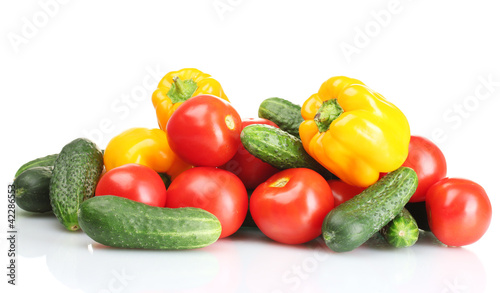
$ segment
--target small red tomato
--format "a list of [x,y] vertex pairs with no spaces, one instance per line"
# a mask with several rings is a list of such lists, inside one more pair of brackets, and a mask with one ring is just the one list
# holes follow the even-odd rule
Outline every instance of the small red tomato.
[[221,223],[222,229],[220,238],[226,237],[232,234],[238,230],[245,219],[248,208],[248,196],[245,187],[239,178],[231,172],[213,167],[196,167],[183,172],[174,179],[168,188],[167,195],[166,207],[172,208],[187,207],[195,207],[203,209],[215,215]]
[[417,174],[418,180],[418,186],[414,194],[409,201],[412,202],[419,202],[425,200],[426,193],[430,186],[446,176],[447,170],[447,166],[445,158],[440,149],[432,142],[424,137],[416,136],[411,136],[408,156],[403,165],[404,166],[412,168]]
[[104,173],[97,184],[95,194],[96,196],[107,195],[113,195],[126,198],[153,206],[161,207],[165,207],[166,197],[166,188],[164,183],[159,174],[149,167],[137,164],[127,164],[114,168]]
[[241,118],[234,108],[226,101],[211,95],[200,95],[191,98],[182,103],[172,115],[167,124],[166,129],[168,142],[172,150],[184,161],[195,166],[207,166],[216,167],[224,164],[232,158],[236,152],[240,141],[241,123]]
[[438,240],[447,245],[452,246],[461,246],[473,243],[480,239],[484,234],[488,228],[491,221],[492,213],[492,209],[490,201],[484,189],[478,184],[472,181],[466,179],[452,178],[444,178],[433,185],[428,189],[426,197],[426,207],[429,225],[432,232]]
[[[231,172],[238,176],[242,181],[247,189],[255,189],[258,185],[266,180],[271,176],[280,170],[257,158],[248,152],[240,141],[236,154],[225,164],[219,167]],[[248,125],[257,124],[264,124],[273,126],[279,128],[276,124],[269,120],[261,118],[247,118],[242,120],[242,129]]]
[[327,181],[333,194],[333,195],[335,202],[335,206],[337,206],[348,200],[352,198],[356,195],[362,192],[365,188],[350,185],[344,182],[339,179],[332,179]]
[[328,184],[324,178],[316,172],[312,170],[304,168],[293,168],[284,170],[277,173],[261,184],[255,189],[250,198],[250,211],[253,219],[260,230],[268,237],[278,242],[289,244],[298,244],[307,242],[317,237],[321,234],[321,229],[324,218],[334,207],[334,199]]

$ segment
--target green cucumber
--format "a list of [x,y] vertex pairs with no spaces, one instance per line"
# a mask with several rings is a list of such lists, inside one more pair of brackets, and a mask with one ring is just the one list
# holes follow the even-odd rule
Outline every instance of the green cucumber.
[[381,234],[386,240],[389,244],[397,248],[409,247],[413,245],[417,242],[419,235],[419,229],[416,220],[412,216],[409,211],[403,208],[401,212],[392,220],[380,230]]
[[410,202],[405,205],[405,207],[413,217],[418,225],[419,229],[426,231],[431,231],[430,228],[428,220],[425,201],[421,201],[423,202]]
[[263,100],[260,105],[258,111],[258,116],[269,120],[275,123],[281,129],[289,133],[298,138],[300,138],[299,133],[299,126],[304,120],[301,115],[301,106],[295,104],[285,99],[274,97]]
[[172,180],[170,176],[168,174],[160,172],[157,172],[160,177],[162,180],[164,184],[166,189],[168,189],[168,188],[172,182]]
[[58,219],[68,230],[72,231],[79,230],[77,214],[80,204],[85,200],[94,196],[96,186],[103,169],[103,155],[100,149],[90,140],[83,138],[78,138],[64,146],[55,162],[52,177],[50,183],[50,191],[49,195],[52,209]]
[[330,249],[337,252],[341,252],[350,251],[360,246],[392,220],[402,209],[409,200],[415,191],[418,184],[418,179],[414,170],[407,167],[401,167],[396,170],[387,174],[378,181],[351,199],[341,204],[328,213],[323,222],[322,229],[322,235],[325,242]]
[[19,168],[15,174],[15,178],[17,178],[21,173],[30,168],[35,167],[47,167],[52,166],[53,168],[56,158],[57,160],[58,154],[53,154],[51,155],[50,155],[32,160],[24,164]]
[[49,188],[53,167],[42,167],[41,166],[28,168],[16,177],[13,183],[16,189],[15,200],[18,206],[22,209],[31,212],[42,213],[47,212],[52,210],[49,195]]
[[307,153],[304,148],[300,139],[282,130],[269,125],[259,124],[245,126],[242,131],[240,136],[242,144],[249,153],[267,163],[279,169],[300,168],[308,168],[317,172],[327,178],[331,178],[332,174]]
[[[244,227],[257,227],[257,226],[250,212],[250,204],[248,207],[247,213],[242,225],[241,224],[242,229]],[[251,194],[252,194],[254,190],[248,190],[247,188],[247,192],[248,200],[250,200]]]
[[181,208],[168,208],[156,207],[117,196],[106,195],[95,197],[83,202],[78,213],[78,222],[84,232],[95,241],[107,246],[123,248],[164,249],[191,249],[204,247],[213,243],[221,236],[221,225],[218,219],[212,214],[202,209],[189,207]]

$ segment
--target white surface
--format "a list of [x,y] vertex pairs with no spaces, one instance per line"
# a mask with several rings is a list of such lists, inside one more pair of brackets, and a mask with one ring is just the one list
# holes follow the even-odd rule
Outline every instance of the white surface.
[[[499,292],[497,247],[499,242],[498,197],[499,156],[498,119],[500,80],[499,6],[496,1],[476,1],[466,4],[455,1],[271,1],[212,0],[206,1],[77,1],[3,1],[0,5],[1,49],[0,60],[2,139],[4,152],[1,171],[5,196],[0,209],[2,287],[14,292],[31,292],[45,288],[55,292],[356,292]],[[345,75],[358,78],[396,104],[408,117],[413,133],[433,139],[444,152],[448,162],[448,176],[472,179],[486,188],[493,206],[493,220],[487,234],[477,243],[461,248],[446,248],[435,244],[430,234],[412,248],[397,250],[364,246],[350,253],[337,254],[326,250],[320,240],[302,246],[289,246],[273,243],[256,231],[245,231],[201,250],[180,252],[124,250],[101,247],[83,234],[65,232],[53,217],[17,212],[18,241],[17,274],[18,287],[6,286],[7,249],[6,188],[15,170],[26,161],[59,151],[63,145],[77,137],[85,136],[94,140],[103,148],[113,136],[130,127],[157,127],[150,95],[165,72],[193,66],[212,75],[221,82],[230,100],[243,117],[255,117],[260,100],[274,96],[286,98],[300,104],[319,88],[320,84],[330,76]],[[347,57],[341,49],[349,46],[357,52]],[[496,82],[488,89],[482,85],[487,78]]]

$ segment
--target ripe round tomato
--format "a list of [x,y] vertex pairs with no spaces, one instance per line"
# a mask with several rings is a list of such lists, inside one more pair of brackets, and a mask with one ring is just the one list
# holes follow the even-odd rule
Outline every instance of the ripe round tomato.
[[[266,180],[271,176],[280,170],[257,158],[248,152],[240,141],[236,154],[225,164],[219,167],[231,172],[238,176],[242,181],[247,189],[255,189],[258,185]],[[248,125],[257,124],[264,124],[273,126],[279,128],[276,124],[269,120],[261,118],[247,118],[242,120],[242,129]]]
[[191,98],[181,104],[172,115],[167,124],[166,129],[168,142],[172,150],[184,161],[196,166],[206,166],[217,167],[229,161],[235,154],[240,143],[241,119],[239,115],[230,103],[212,95],[200,95]]
[[126,164],[108,171],[102,175],[96,187],[95,196],[108,195],[113,195],[126,198],[153,206],[161,207],[165,207],[166,197],[166,188],[163,181],[158,173],[152,169],[146,166],[130,163],[132,164]]
[[480,239],[484,234],[488,228],[491,221],[492,213],[492,209],[490,201],[484,189],[478,184],[472,181],[466,179],[452,178],[444,178],[431,186],[427,192],[426,199],[426,207],[429,225],[431,230],[438,240],[447,245],[452,246],[461,246],[473,243]]
[[445,158],[442,152],[434,143],[427,139],[419,136],[411,136],[408,156],[403,165],[412,168],[417,173],[418,179],[418,186],[414,194],[409,201],[412,202],[416,202],[425,201],[426,193],[430,186],[446,176],[447,170],[447,166]]
[[348,200],[352,198],[356,195],[362,192],[365,188],[350,185],[344,182],[339,179],[332,179],[327,181],[333,194],[334,199],[335,203],[335,206],[337,206]]
[[334,207],[334,199],[329,186],[325,179],[315,171],[304,168],[293,168],[284,170],[277,173],[261,184],[255,189],[250,198],[250,211],[253,219],[258,227],[265,235],[274,240],[282,243],[291,244],[299,244],[307,242],[317,237],[321,234],[321,229],[324,218]]
[[167,191],[167,196],[166,207],[172,208],[185,207],[194,207],[201,208],[215,215],[221,223],[222,229],[220,238],[226,237],[232,234],[238,230],[245,219],[248,208],[248,196],[245,187],[239,178],[231,172],[213,167],[195,167],[182,173],[172,181]]

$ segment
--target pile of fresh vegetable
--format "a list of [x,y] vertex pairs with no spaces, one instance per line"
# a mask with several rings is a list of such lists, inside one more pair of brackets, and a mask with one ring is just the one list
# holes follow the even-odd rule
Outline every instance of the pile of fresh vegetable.
[[196,69],[189,68],[166,74],[153,94],[152,100],[158,119],[159,129],[135,128],[129,129],[112,138],[104,150],[86,138],[78,138],[64,146],[59,153],[35,159],[21,166],[15,175],[16,199],[18,207],[31,212],[52,212],[67,230],[74,231],[81,229],[96,242],[113,247],[157,249],[189,249],[203,247],[230,236],[243,226],[254,226],[275,241],[288,244],[301,244],[322,236],[327,246],[335,252],[352,251],[379,232],[393,247],[407,247],[416,243],[421,230],[431,231],[443,243],[450,246],[461,246],[473,243],[482,237],[490,224],[492,212],[491,205],[485,190],[475,182],[458,178],[448,178],[445,157],[435,144],[423,137],[411,135],[408,120],[396,106],[358,80],[341,76],[328,79],[301,107],[281,98],[270,98],[261,102],[257,118],[242,119],[229,101],[218,81]]

